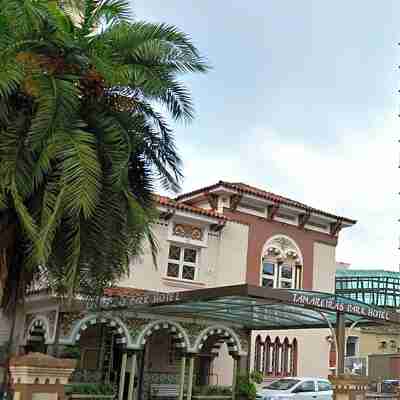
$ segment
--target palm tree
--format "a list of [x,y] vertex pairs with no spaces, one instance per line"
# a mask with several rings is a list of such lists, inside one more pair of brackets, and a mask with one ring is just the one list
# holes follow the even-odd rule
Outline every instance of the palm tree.
[[182,170],[170,123],[174,121],[191,121],[194,115],[190,92],[180,80],[182,75],[208,71],[207,64],[186,34],[171,25],[133,21],[127,0],[84,0],[64,2],[62,6],[55,1],[43,0],[0,0],[0,275],[5,283],[2,305],[11,312],[28,285],[39,276],[43,276],[58,294],[72,298],[77,291],[92,296],[102,293],[105,286],[115,283],[127,270],[129,259],[139,253],[144,236],[150,239],[153,249],[156,245],[151,235],[150,225],[156,215],[152,195],[159,181],[167,190],[178,191]]

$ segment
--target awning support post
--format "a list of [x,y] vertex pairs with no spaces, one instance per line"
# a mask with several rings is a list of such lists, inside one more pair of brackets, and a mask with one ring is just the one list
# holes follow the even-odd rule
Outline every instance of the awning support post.
[[127,352],[125,351],[122,356],[122,360],[120,373],[119,392],[118,396],[118,400],[123,400],[124,391],[125,383],[125,378],[127,359]]
[[128,399],[130,400],[134,400],[135,388],[134,386],[136,373],[137,365],[137,356],[136,352],[132,354],[131,361],[131,366],[130,377],[129,386]]
[[192,398],[193,381],[194,371],[194,362],[195,360],[194,355],[189,357],[189,374],[188,378],[187,395],[187,400],[191,400]]
[[181,365],[179,387],[179,400],[183,400],[184,396],[184,387],[185,379],[186,361],[186,357],[184,354],[181,359]]
[[239,359],[236,357],[234,357],[233,360],[233,369],[232,388],[232,400],[235,400],[236,394],[237,375],[238,369]]
[[345,343],[345,323],[346,317],[345,319],[345,314],[341,313],[337,313],[336,337],[337,347],[337,375],[344,374],[345,360],[345,350],[346,352]]

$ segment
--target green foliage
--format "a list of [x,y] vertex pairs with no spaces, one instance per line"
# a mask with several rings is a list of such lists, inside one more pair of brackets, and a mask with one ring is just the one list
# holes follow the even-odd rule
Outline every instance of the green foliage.
[[212,397],[213,396],[230,396],[232,393],[231,387],[226,386],[212,385],[205,385],[203,386],[195,386],[193,389],[193,394],[195,395],[208,396]]
[[72,346],[65,346],[62,352],[62,354],[61,358],[78,359],[80,359],[81,353],[80,347],[79,345],[76,345]]
[[237,379],[236,392],[238,397],[244,399],[252,400],[256,399],[257,389],[255,384],[248,375],[239,375]]
[[[128,271],[129,259],[140,253],[144,238],[148,238],[155,262],[157,245],[149,227],[156,216],[152,192],[158,183],[171,192],[179,190],[182,168],[168,120],[190,121],[194,114],[190,92],[180,79],[184,73],[205,73],[209,68],[188,36],[174,26],[134,21],[127,0],[65,0],[61,9],[58,2],[45,0],[0,0],[0,198],[0,210],[15,224],[19,257],[17,270],[10,274],[4,299],[7,304],[15,303],[24,286],[34,279],[44,279],[61,295],[71,298],[78,292],[85,296],[96,297]],[[21,283],[19,292],[16,283]]]
[[253,370],[250,375],[250,379],[256,383],[257,384],[261,384],[263,382],[264,378],[264,376],[262,372],[255,370]]
[[114,395],[114,390],[112,384],[83,383],[81,384],[69,384],[65,386],[65,390],[67,394],[71,394],[92,395]]

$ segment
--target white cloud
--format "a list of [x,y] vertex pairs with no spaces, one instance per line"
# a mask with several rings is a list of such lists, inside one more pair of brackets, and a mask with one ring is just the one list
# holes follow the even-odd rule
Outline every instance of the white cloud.
[[185,163],[185,174],[187,178],[184,184],[185,191],[210,184],[220,179],[246,182],[289,197],[321,209],[358,220],[356,226],[342,231],[337,252],[337,260],[349,262],[358,267],[398,269],[398,219],[400,215],[398,207],[400,185],[398,183],[398,157],[396,121],[391,116],[376,121],[367,132],[340,132],[341,141],[333,146],[328,144],[324,147],[314,147],[306,143],[288,142],[285,135],[276,130],[257,127],[247,137],[246,143],[237,143],[237,154],[229,153],[223,148],[203,153],[187,144],[180,149]]

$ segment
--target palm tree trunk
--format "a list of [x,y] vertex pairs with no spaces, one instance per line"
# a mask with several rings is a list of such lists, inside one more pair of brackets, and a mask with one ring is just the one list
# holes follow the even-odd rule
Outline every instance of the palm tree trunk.
[[14,336],[17,318],[18,298],[18,294],[20,286],[20,281],[19,277],[20,275],[18,272],[17,277],[15,284],[15,289],[13,292],[13,299],[11,300],[12,306],[12,310],[9,314],[12,318],[12,323],[9,336],[8,347],[6,353],[6,369],[2,386],[0,392],[7,391],[10,379],[9,372],[9,364],[11,357],[13,353],[14,341]]

